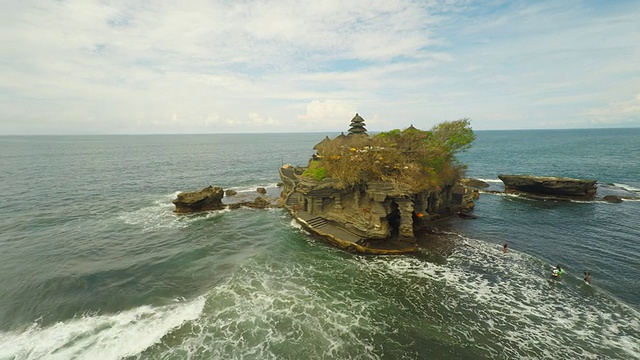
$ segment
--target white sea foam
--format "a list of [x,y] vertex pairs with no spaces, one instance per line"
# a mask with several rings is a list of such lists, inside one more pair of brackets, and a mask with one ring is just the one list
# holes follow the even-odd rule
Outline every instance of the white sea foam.
[[328,288],[320,286],[307,286],[308,271],[316,271],[304,263],[283,268],[275,264],[257,267],[245,267],[226,282],[212,290],[208,297],[205,313],[193,326],[188,336],[177,346],[167,349],[159,344],[157,348],[166,358],[248,358],[271,359],[282,358],[283,352],[292,354],[284,358],[309,358],[334,358],[377,359],[371,339],[359,335],[375,330],[375,325],[370,321],[373,303],[366,303],[350,297],[348,292],[327,293]]
[[534,199],[529,198],[516,194],[512,193],[508,193],[500,192],[498,193],[487,193],[489,194],[510,198],[516,198],[525,200],[529,200],[534,201]]
[[[137,354],[145,348],[145,357],[172,358],[252,358],[269,359],[297,357],[302,358],[339,358],[372,359],[388,357],[417,358],[425,349],[411,339],[442,340],[449,349],[465,348],[458,345],[472,343],[488,358],[567,358],[596,359],[605,354],[612,358],[637,358],[640,348],[637,342],[640,314],[597,291],[577,292],[568,275],[565,282],[555,283],[548,279],[549,265],[517,251],[501,254],[499,246],[449,234],[459,245],[445,264],[437,264],[412,257],[373,257],[344,255],[337,259],[298,252],[292,262],[282,259],[246,264],[210,292],[201,314],[181,317],[194,320],[172,332],[180,322],[176,321],[155,336],[145,336],[152,345],[131,347],[126,354]],[[106,343],[105,348],[118,350],[119,346],[113,341]],[[172,334],[164,344],[161,333]],[[501,339],[494,342],[486,339]]]
[[[640,333],[640,313],[596,290],[587,293],[576,291],[567,275],[566,281],[558,283],[549,279],[549,267],[522,253],[511,251],[503,256],[495,246],[465,238],[463,244],[444,266],[412,258],[380,258],[361,262],[371,272],[392,278],[399,283],[421,284],[424,293],[436,291],[448,301],[441,302],[444,312],[436,315],[430,313],[434,309],[420,309],[416,316],[449,318],[446,328],[451,332],[451,337],[461,342],[473,341],[476,336],[486,337],[491,332],[493,337],[505,339],[497,347],[487,350],[497,357],[518,358],[536,353],[540,357],[598,359],[603,354],[614,354],[623,358],[639,358],[640,344],[637,340]],[[406,296],[415,297],[414,302],[419,304],[423,300],[412,291]],[[465,319],[456,323],[453,318]],[[418,279],[430,280],[425,282]]]
[[143,306],[115,314],[110,314],[82,317],[44,327],[35,324],[22,332],[0,332],[0,358],[23,359],[116,359],[137,354],[159,341],[167,333],[187,321],[198,319],[203,309],[206,298],[200,297],[192,301],[178,303],[160,307]]
[[[488,358],[567,358],[596,359],[605,354],[612,358],[637,358],[640,348],[637,342],[640,314],[591,287],[588,292],[576,291],[568,273],[565,282],[555,283],[548,279],[549,265],[515,250],[502,254],[499,246],[447,233],[440,235],[452,237],[459,245],[443,265],[408,256],[391,257],[342,256],[338,259],[297,252],[292,262],[282,259],[246,264],[207,294],[207,298],[160,308],[144,307],[114,315],[82,318],[45,328],[35,327],[21,334],[0,334],[0,342],[13,344],[10,350],[0,350],[0,357],[31,358],[113,358],[144,353],[138,357],[177,358],[250,358],[271,359],[296,357],[303,358],[339,358],[372,359],[390,357],[416,358],[425,349],[411,339],[445,339],[449,349],[465,348],[456,344],[472,344]],[[69,334],[56,341],[58,334]],[[501,339],[494,343],[486,339]]]
[[602,203],[606,203],[605,201],[599,200],[579,200],[571,199],[568,201],[572,203],[585,204]]
[[503,183],[502,180],[498,179],[489,179],[479,178],[476,180],[479,180],[488,183],[492,183],[501,184]]
[[618,183],[613,183],[612,185],[619,188],[623,189],[630,192],[636,192],[640,193],[640,188],[634,187],[626,184]]
[[311,236],[311,233],[303,228],[301,224],[296,221],[295,219],[291,219],[290,223],[289,224],[290,227],[295,229],[301,233],[302,233],[308,236],[304,239],[308,241],[306,242],[312,246],[316,244],[314,240]]
[[154,201],[154,205],[145,207],[132,211],[124,212],[116,217],[125,224],[141,226],[145,232],[161,229],[172,229],[185,228],[194,222],[201,221],[220,216],[220,214],[230,211],[228,208],[196,214],[186,215],[180,215],[173,212],[174,206],[171,201],[176,198],[178,192],[172,193]]
[[291,219],[290,226],[297,229],[303,229],[302,227],[295,219]]
[[277,183],[271,183],[266,185],[264,184],[254,184],[245,186],[237,187],[230,187],[224,190],[233,190],[238,192],[239,193],[247,193],[256,192],[256,188],[262,187],[268,190],[272,189],[277,188]]

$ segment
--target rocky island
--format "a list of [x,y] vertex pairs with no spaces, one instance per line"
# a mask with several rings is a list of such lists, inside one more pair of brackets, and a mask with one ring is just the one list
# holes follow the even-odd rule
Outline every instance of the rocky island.
[[284,187],[281,196],[286,209],[305,229],[339,247],[350,251],[372,254],[398,254],[416,251],[416,231],[443,217],[459,214],[468,214],[474,207],[473,198],[477,196],[478,192],[461,184],[465,166],[456,160],[455,154],[468,148],[475,138],[468,119],[441,123],[427,132],[411,126],[403,130],[398,129],[371,136],[367,134],[364,119],[357,114],[352,120],[347,134],[342,134],[332,139],[326,137],[313,148],[317,152],[312,155],[307,166],[299,167],[285,165],[278,171]]
[[[252,202],[237,198],[226,204],[222,202],[223,197],[237,195],[234,190],[210,186],[199,191],[180,193],[173,202],[177,213],[189,213],[224,209],[284,207],[297,222],[308,231],[342,249],[365,254],[403,254],[417,250],[419,238],[432,227],[436,221],[455,215],[473,220],[474,201],[480,192],[499,193],[482,180],[464,178],[466,165],[457,162],[456,153],[468,149],[475,138],[468,119],[442,123],[427,131],[419,130],[412,125],[402,130],[397,129],[369,136],[363,118],[356,114],[351,121],[347,134],[343,133],[333,139],[326,137],[316,145],[306,166],[283,165],[279,170],[282,190],[279,199],[262,197],[268,192],[265,188],[256,188],[258,195]],[[597,190],[597,180],[591,180],[529,175],[498,175],[504,184],[504,192],[541,200],[594,200]],[[620,203],[625,197],[608,195],[600,200]]]
[[503,181],[505,188],[505,193],[510,193],[536,199],[573,200],[590,200],[595,197],[597,190],[597,180],[577,179],[562,177],[551,177],[523,175],[498,175],[499,179]]

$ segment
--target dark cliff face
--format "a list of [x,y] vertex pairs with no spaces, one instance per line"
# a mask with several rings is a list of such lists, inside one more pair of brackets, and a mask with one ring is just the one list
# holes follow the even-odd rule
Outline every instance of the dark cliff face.
[[554,177],[546,177],[522,175],[499,175],[505,186],[505,192],[512,193],[520,193],[526,196],[535,197],[537,196],[561,199],[571,199],[588,200],[595,197],[597,190],[596,180],[590,180],[566,178]]
[[[414,239],[414,227],[426,224],[430,221],[473,208],[473,191],[463,186],[452,184],[443,187],[439,190],[412,193],[399,189],[390,182],[367,182],[357,186],[341,188],[330,177],[319,181],[302,177],[294,181],[289,177],[285,183],[291,182],[291,186],[284,186],[283,196],[287,198],[289,204],[309,213],[338,223],[346,229],[364,238],[379,239],[394,237],[405,239]],[[288,177],[281,170],[281,177]]]

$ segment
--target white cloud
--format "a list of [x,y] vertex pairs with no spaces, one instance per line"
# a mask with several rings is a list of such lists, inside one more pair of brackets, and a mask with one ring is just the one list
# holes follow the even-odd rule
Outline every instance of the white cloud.
[[594,124],[631,124],[640,125],[640,92],[634,98],[629,100],[613,102],[607,106],[601,107],[597,107],[586,110],[583,114]]
[[247,124],[249,125],[261,127],[266,126],[279,126],[281,123],[277,120],[271,117],[266,118],[266,119],[261,116],[257,113],[253,112],[249,114],[249,118],[250,120]]
[[[639,62],[640,26],[636,19],[640,4],[627,0],[605,6],[574,0],[567,2],[420,1],[402,0],[376,1],[255,1],[125,2],[84,1],[76,0],[42,2],[30,0],[4,3],[0,15],[0,133],[91,133],[344,131],[356,110],[361,111],[371,131],[410,125],[428,129],[438,121],[470,117],[475,128],[594,127],[603,122],[637,125],[637,110],[632,99],[640,87]],[[549,119],[564,119],[562,124]]]
[[324,101],[314,100],[306,106],[306,113],[298,117],[308,126],[313,126],[325,129],[345,127],[356,113],[356,108],[354,105],[339,101],[333,100],[326,100]]

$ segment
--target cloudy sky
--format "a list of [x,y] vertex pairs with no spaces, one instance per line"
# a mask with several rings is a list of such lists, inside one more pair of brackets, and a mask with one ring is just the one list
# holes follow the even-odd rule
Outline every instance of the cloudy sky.
[[362,114],[371,132],[413,126],[426,129],[441,121],[470,118],[473,129],[640,127],[640,1],[585,1],[581,0],[501,1],[446,0],[316,1],[191,0],[187,1],[0,0],[0,134],[203,133],[345,131],[355,112]]

